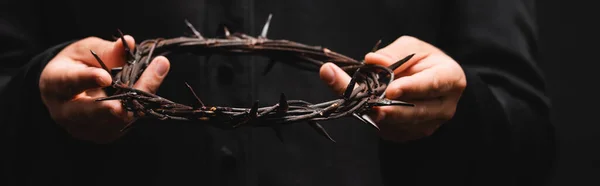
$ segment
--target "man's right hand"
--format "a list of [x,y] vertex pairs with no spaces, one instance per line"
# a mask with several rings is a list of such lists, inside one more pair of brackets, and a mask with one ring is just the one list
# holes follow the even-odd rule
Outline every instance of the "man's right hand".
[[[122,128],[133,121],[133,117],[122,108],[120,101],[116,100],[95,102],[95,99],[107,96],[102,88],[111,85],[112,79],[111,75],[101,67],[90,51],[95,51],[109,69],[124,65],[125,49],[120,39],[114,42],[109,41],[94,37],[90,37],[78,41],[66,47],[47,64],[40,77],[39,85],[42,99],[49,111],[52,118],[75,138],[82,140],[87,140],[99,143],[110,143],[123,135]],[[136,83],[133,88],[152,93],[156,92],[169,70],[170,64],[167,58],[160,56],[155,58]],[[125,39],[133,50],[134,46],[134,39],[130,36],[124,36]]]

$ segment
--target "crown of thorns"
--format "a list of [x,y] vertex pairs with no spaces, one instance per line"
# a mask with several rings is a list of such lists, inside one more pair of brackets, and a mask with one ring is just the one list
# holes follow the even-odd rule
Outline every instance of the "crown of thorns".
[[[322,135],[335,142],[318,121],[330,120],[343,117],[353,117],[378,129],[376,124],[370,119],[366,113],[376,106],[415,106],[408,102],[385,99],[385,89],[394,78],[394,70],[410,59],[414,54],[410,55],[387,67],[374,64],[367,64],[319,46],[312,46],[286,40],[273,40],[266,37],[272,15],[269,15],[260,36],[254,37],[241,33],[230,33],[224,26],[224,36],[217,38],[205,38],[186,20],[186,24],[194,34],[189,36],[166,39],[161,38],[145,40],[131,50],[125,40],[123,33],[119,31],[122,43],[126,50],[125,55],[127,63],[122,67],[108,69],[95,52],[91,52],[101,66],[113,75],[112,88],[116,89],[113,95],[97,99],[97,101],[114,100],[120,100],[127,111],[133,112],[135,118],[151,118],[163,120],[173,120],[196,121],[220,128],[227,129],[234,129],[245,126],[254,127],[263,126],[277,128],[282,125],[297,122],[306,122]],[[200,105],[194,106],[177,103],[157,95],[133,88],[134,84],[154,57],[176,53],[189,53],[202,56],[208,56],[217,54],[228,55],[262,55],[271,59],[263,74],[268,73],[275,63],[279,62],[306,70],[318,71],[319,67],[326,62],[331,62],[337,65],[349,74],[352,74],[352,78],[342,95],[337,99],[315,104],[300,100],[290,100],[282,93],[277,104],[260,108],[258,100],[249,108],[238,108],[219,106],[208,106],[204,104],[190,86],[186,84]],[[373,51],[378,49],[379,42],[373,47]],[[129,129],[133,122],[122,129]]]

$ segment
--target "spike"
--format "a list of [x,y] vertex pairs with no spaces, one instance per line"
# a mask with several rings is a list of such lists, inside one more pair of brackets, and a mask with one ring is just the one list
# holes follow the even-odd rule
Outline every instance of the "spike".
[[125,40],[123,32],[119,29],[118,28],[119,35],[120,33],[120,38],[122,42],[125,49],[125,50],[129,56],[127,57],[131,58],[134,58],[134,56],[133,52],[129,46],[126,40]]
[[387,99],[383,98],[384,99],[371,100],[367,101],[370,106],[408,106],[412,107],[416,106],[414,104],[402,101],[392,100]]
[[272,18],[272,14],[269,14],[268,18],[262,30],[260,37],[262,38],[266,38],[270,23]]
[[391,100],[389,104],[387,105],[392,106],[407,106],[414,107],[415,105],[415,104],[404,102],[403,101]]
[[377,42],[372,49],[371,52],[376,52],[379,48],[380,43],[381,45],[382,40],[378,40]]
[[105,70],[110,74],[111,72],[105,64],[100,58],[94,51],[90,50],[91,54],[94,56],[97,61],[101,66],[101,67]]
[[190,22],[186,19],[187,20],[184,20],[187,26],[191,29],[195,36],[199,38],[200,39],[204,39],[204,37],[199,33],[201,32],[198,32]]
[[378,130],[380,130],[379,128],[372,120],[368,115],[364,115],[360,116],[357,114],[355,113],[351,114],[356,118],[365,123],[369,124]]
[[250,111],[249,114],[250,118],[256,118],[258,115],[258,110],[259,102],[260,101],[256,100],[253,105],[253,106]]
[[343,95],[344,99],[349,99],[354,89],[355,85],[360,69],[359,67],[354,73],[351,80],[348,85]]
[[279,102],[279,106],[277,112],[278,113],[280,114],[284,114],[288,111],[289,107],[286,97],[284,93],[281,93]]
[[227,27],[224,26],[224,31],[225,37],[229,37],[231,35],[230,32]]
[[310,126],[322,135],[331,141],[335,143],[336,142],[326,131],[320,124],[314,121],[310,121],[308,122]]
[[186,82],[185,83],[186,85],[189,89],[198,102],[200,103],[202,108],[205,108],[205,106],[203,102],[201,100],[197,95],[191,86]]
[[405,63],[412,58],[415,54],[414,53],[394,63],[388,67],[388,68],[392,70],[392,71],[396,69]]
[[126,92],[128,93],[119,94],[105,97],[96,99],[95,101],[97,102],[101,101],[114,100],[123,99],[129,97],[133,95],[135,95],[135,93],[133,92]]
[[265,75],[269,72],[270,72],[273,67],[274,66],[276,62],[275,60],[271,60],[271,62],[270,60],[263,72],[263,75]]

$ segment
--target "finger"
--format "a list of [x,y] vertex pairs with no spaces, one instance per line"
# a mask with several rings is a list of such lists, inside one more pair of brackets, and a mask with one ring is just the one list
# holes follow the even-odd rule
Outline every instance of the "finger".
[[415,54],[412,58],[399,67],[393,72],[397,73],[404,72],[409,67],[415,64],[415,63],[433,53],[441,52],[440,50],[433,46],[412,36],[402,36],[397,39],[392,43],[386,47],[382,48],[375,52],[369,53],[365,56],[365,62],[369,64],[376,64],[384,66],[389,66],[410,55]]
[[457,83],[460,82],[460,76],[455,76],[451,73],[447,73],[449,71],[443,70],[444,66],[440,65],[432,68],[427,69],[409,76],[404,76],[392,81],[386,90],[386,97],[389,99],[402,100],[434,98],[450,94],[456,89],[460,88]]
[[392,106],[380,107],[376,107],[377,114],[374,118],[380,129],[380,135],[384,138],[396,141],[403,141],[422,138],[422,137],[429,136],[443,123],[453,117],[456,109],[457,108],[451,105],[458,100],[445,97],[444,99],[435,99],[424,101],[417,101],[414,107],[396,107]]
[[[97,54],[100,59],[109,69],[116,67],[122,66],[126,63],[125,59],[126,51],[123,43],[121,39],[113,42],[94,37],[90,37],[83,40],[77,43],[73,48],[75,54],[72,58],[90,66],[101,67],[101,66],[97,59],[92,55],[91,51]],[[124,36],[126,42],[129,46],[132,50],[135,46],[135,41],[133,37],[128,35]]]
[[322,65],[320,69],[320,78],[331,87],[336,94],[340,95],[344,92],[347,87],[349,82],[350,82],[351,78],[348,74],[336,65],[332,63],[327,63],[323,65]]
[[50,93],[56,96],[60,99],[69,100],[87,90],[109,86],[111,83],[111,76],[105,71],[101,69],[92,67],[88,67],[84,65],[79,66],[77,65],[68,65],[64,66],[58,67],[59,69],[53,71],[49,76],[53,76],[57,78],[48,78],[42,79],[47,82],[40,83],[43,85],[48,87],[50,91]]
[[153,60],[148,67],[143,73],[136,83],[135,82],[134,88],[151,93],[155,93],[164,79],[168,72],[170,68],[170,64],[168,59],[162,56],[156,56]]
[[[418,72],[415,68],[411,68],[415,65],[420,61],[428,56],[423,55],[423,53],[418,53],[419,55],[416,53],[413,54],[415,55],[401,65],[394,69],[393,70],[396,78],[397,77],[407,76]],[[398,60],[393,59],[385,55],[383,55],[379,53],[368,53],[365,57],[365,63],[370,64],[375,64],[387,67],[389,67],[402,59]],[[406,57],[409,55],[405,56]]]
[[65,103],[63,112],[64,114],[63,119],[60,123],[69,123],[64,127],[77,138],[99,142],[105,141],[109,141],[116,138],[121,135],[121,130],[129,120],[119,101],[110,101],[96,102],[93,98],[85,97]]
[[452,107],[452,103],[457,101],[449,97],[441,97],[422,101],[410,101],[416,105],[413,107],[387,106],[376,107],[378,115],[375,116],[374,119],[377,123],[393,123],[391,124],[399,123],[397,124],[406,123],[417,123],[426,121],[437,120],[447,120],[453,117],[456,108]]

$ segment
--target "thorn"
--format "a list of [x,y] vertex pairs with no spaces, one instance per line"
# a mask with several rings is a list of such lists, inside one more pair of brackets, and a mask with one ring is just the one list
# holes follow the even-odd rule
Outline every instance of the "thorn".
[[277,112],[277,113],[282,114],[288,113],[287,112],[289,108],[289,106],[287,100],[287,99],[284,93],[281,93],[279,102],[279,106]]
[[132,51],[124,37],[124,35],[120,29],[118,29],[119,35],[120,33],[120,38],[122,41],[123,47],[124,45],[125,50],[128,54],[129,55],[128,57],[132,59],[134,58],[134,56],[133,51]]
[[272,14],[269,14],[268,18],[262,30],[260,37],[262,38],[266,38],[270,23],[272,18]]
[[381,45],[382,40],[378,40],[377,42],[372,49],[371,52],[376,52],[379,48],[380,43]]
[[335,143],[336,142],[326,131],[320,124],[314,121],[310,121],[308,122],[310,126],[322,135],[331,141]]
[[203,102],[201,100],[197,95],[191,86],[186,82],[185,83],[186,85],[189,89],[198,102],[201,104],[202,108],[205,108],[205,106]]
[[186,18],[185,20],[184,20],[187,26],[191,29],[195,36],[199,38],[200,39],[204,39],[204,38],[194,27]]
[[224,26],[224,31],[225,37],[229,37],[230,36],[230,32],[226,26]]
[[414,104],[402,101],[392,100],[383,98],[381,99],[373,99],[368,101],[367,104],[371,106],[408,106],[412,107],[416,106]]
[[100,58],[94,51],[90,50],[91,54],[94,56],[97,61],[101,66],[104,70],[106,70],[110,75],[111,73],[111,72],[105,64]]
[[258,110],[259,102],[260,101],[256,100],[253,105],[253,106],[250,111],[249,114],[250,118],[256,118],[258,115]]
[[354,89],[356,81],[357,78],[360,70],[360,68],[359,67],[354,73],[351,80],[350,81],[343,95],[344,99],[349,99]]
[[129,97],[133,95],[135,95],[135,93],[133,92],[126,92],[128,93],[119,94],[105,97],[96,99],[95,101],[97,102],[111,100],[116,100],[125,98]]
[[405,63],[412,58],[415,54],[414,53],[394,63],[387,68],[389,68],[393,71]]
[[356,118],[365,123],[369,124],[378,130],[380,130],[379,128],[372,120],[368,115],[364,115],[360,116],[357,114],[355,113],[351,114]]
[[276,62],[275,60],[271,60],[271,62],[270,60],[263,72],[263,76],[267,74],[267,73],[271,71],[271,70],[275,64]]
[[416,106],[414,104],[401,101],[393,100],[389,100],[389,103],[388,101],[387,106],[408,106],[412,107]]
[[388,105],[393,106],[406,106],[413,107],[416,105],[414,104],[401,101],[392,100],[390,104]]

